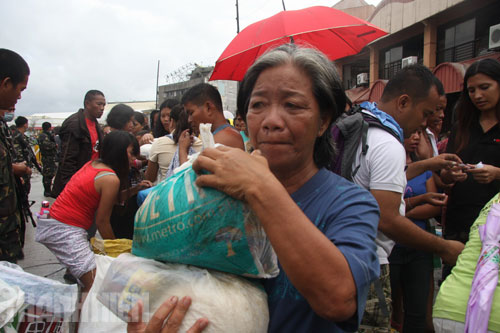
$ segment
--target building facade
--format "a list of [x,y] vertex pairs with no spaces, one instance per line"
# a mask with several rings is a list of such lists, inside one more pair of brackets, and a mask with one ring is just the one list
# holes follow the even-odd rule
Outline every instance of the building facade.
[[388,80],[404,66],[413,63],[419,63],[428,67],[443,83],[448,99],[444,129],[448,129],[451,123],[451,111],[463,87],[463,79],[466,68],[473,62],[486,57],[494,58],[500,60],[500,47],[491,47],[490,42],[495,26],[500,24],[500,1],[496,0],[383,0],[375,9],[368,21],[387,31],[388,35],[373,42],[356,55],[337,60],[336,64],[342,77],[348,95],[355,104],[364,101],[378,101]]
[[208,81],[213,70],[213,67],[207,67],[197,66],[191,73],[186,81],[178,82],[161,86],[158,87],[158,106],[166,99],[175,99],[180,100],[185,92],[192,87],[201,83],[209,83],[217,88],[221,95],[223,105],[223,109],[235,114],[236,110],[236,101],[238,85],[236,81],[216,80],[218,81]]

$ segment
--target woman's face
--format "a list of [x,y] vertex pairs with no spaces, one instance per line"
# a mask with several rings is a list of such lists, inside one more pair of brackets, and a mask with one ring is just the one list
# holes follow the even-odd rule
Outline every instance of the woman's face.
[[318,104],[313,94],[311,79],[301,70],[291,64],[287,64],[264,70],[259,76],[251,93],[247,117],[247,125],[252,146],[260,150],[267,159],[271,169],[275,174],[281,172],[289,172],[293,170],[311,170],[308,168],[316,168],[313,159],[314,144],[317,137],[321,136],[327,128],[330,119],[321,119]]
[[417,130],[417,131],[413,133],[410,137],[405,139],[404,142],[404,146],[406,151],[409,152],[415,152],[419,144],[421,137],[421,130]]
[[134,135],[143,129],[143,125],[134,118],[136,117],[133,117],[132,130],[131,130]]
[[136,156],[133,153],[133,146],[132,144],[127,147],[127,153],[129,164],[130,167],[136,166],[135,165]]
[[470,77],[467,81],[467,87],[470,99],[475,106],[481,111],[489,111],[494,110],[497,106],[499,102],[500,98],[500,87],[499,83],[488,76],[480,73],[478,73]]
[[246,125],[244,121],[241,116],[237,115],[234,119],[234,127],[239,131],[245,131],[246,129]]
[[160,112],[160,120],[163,126],[166,131],[169,131],[170,127],[170,115],[171,109],[167,107],[164,107]]
[[128,132],[133,133],[134,123],[134,117],[132,116],[126,124],[124,128],[123,129],[123,130]]

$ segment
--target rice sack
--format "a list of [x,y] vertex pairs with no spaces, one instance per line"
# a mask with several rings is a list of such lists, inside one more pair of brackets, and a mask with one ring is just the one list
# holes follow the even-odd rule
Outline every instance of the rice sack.
[[269,320],[267,297],[266,293],[259,287],[243,278],[233,275],[180,264],[165,264],[152,260],[136,257],[130,254],[122,254],[112,262],[101,285],[97,298],[104,305],[124,321],[128,320],[128,312],[136,305],[138,300],[142,300],[144,305],[143,320],[147,322],[161,304],[172,296],[182,297],[187,296],[192,297],[192,303],[178,332],[185,332],[194,324],[197,319],[204,317],[208,319],[210,323],[204,332],[266,332]]

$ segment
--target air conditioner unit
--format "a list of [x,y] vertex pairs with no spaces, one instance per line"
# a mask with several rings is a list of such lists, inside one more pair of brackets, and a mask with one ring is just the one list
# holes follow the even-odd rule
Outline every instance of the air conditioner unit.
[[368,73],[361,73],[357,75],[357,83],[358,87],[359,85],[368,84],[369,82],[368,77]]
[[401,67],[403,68],[410,65],[417,64],[418,58],[417,56],[411,56],[402,59],[402,63]]
[[500,46],[500,24],[498,24],[490,27],[489,38],[489,49],[499,48]]

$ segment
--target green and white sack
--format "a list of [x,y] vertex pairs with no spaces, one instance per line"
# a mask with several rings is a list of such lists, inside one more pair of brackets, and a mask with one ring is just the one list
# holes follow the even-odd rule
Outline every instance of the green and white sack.
[[[212,188],[200,188],[194,184],[197,176],[191,166],[197,156],[193,155],[191,159],[176,170],[175,174],[158,184],[148,195],[136,215],[132,251],[134,255],[166,262],[188,264],[244,276],[264,278],[276,277],[279,272],[275,253],[258,219],[246,204]],[[211,124],[200,124],[200,131],[204,147],[213,147],[213,138],[210,128]]]

